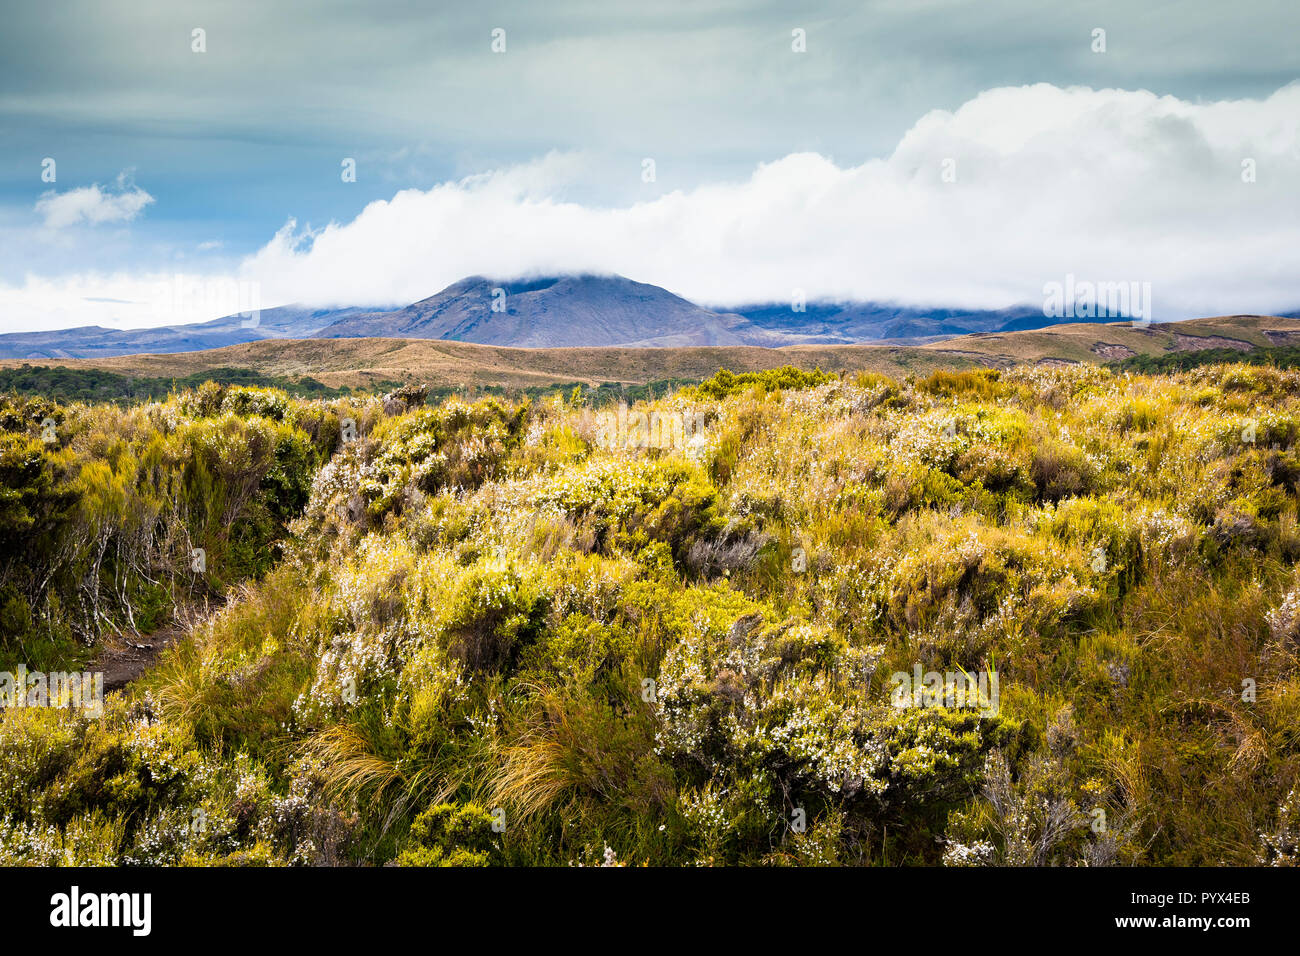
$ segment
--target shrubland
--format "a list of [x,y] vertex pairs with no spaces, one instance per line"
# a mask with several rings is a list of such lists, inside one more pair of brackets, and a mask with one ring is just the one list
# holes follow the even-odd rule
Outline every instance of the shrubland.
[[[154,626],[175,607],[206,593],[224,601],[94,719],[54,708],[11,708],[0,721],[0,855],[6,863],[529,865],[865,864],[1147,865],[1295,863],[1300,711],[1300,373],[1261,366],[1210,365],[1168,375],[1131,375],[1091,366],[952,372],[905,380],[779,370],[717,377],[634,404],[641,411],[698,416],[698,441],[609,443],[596,432],[581,388],[518,400],[299,399],[279,390],[208,384],[128,409],[11,397],[0,416],[3,655],[28,667],[84,664],[106,632]],[[899,707],[892,676],[912,671],[996,675],[997,700]],[[190,571],[191,548],[206,549],[207,571]]]

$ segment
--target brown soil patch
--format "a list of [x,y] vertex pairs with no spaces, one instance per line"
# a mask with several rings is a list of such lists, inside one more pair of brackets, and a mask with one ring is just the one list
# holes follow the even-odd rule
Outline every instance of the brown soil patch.
[[1179,333],[1174,333],[1175,344],[1171,351],[1196,351],[1220,348],[1229,348],[1244,352],[1252,351],[1255,347],[1250,343],[1242,340],[1220,336],[1192,336]]
[[101,646],[98,656],[89,669],[103,673],[104,691],[108,693],[124,688],[155,663],[166,648],[176,643],[190,631],[192,627],[215,609],[198,606],[176,611],[171,621],[147,635],[136,633],[118,636],[106,636]]
[[1120,359],[1130,357],[1136,354],[1135,350],[1124,345],[1101,342],[1096,342],[1091,346],[1091,351],[1101,357],[1108,359]]

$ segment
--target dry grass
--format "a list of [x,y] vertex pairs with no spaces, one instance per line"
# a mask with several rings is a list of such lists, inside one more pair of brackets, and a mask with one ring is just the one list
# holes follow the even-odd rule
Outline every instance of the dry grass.
[[[915,347],[872,345],[763,347],[605,348],[520,349],[436,340],[371,338],[354,339],[265,340],[198,352],[66,360],[42,360],[40,364],[103,369],[121,374],[175,378],[219,367],[249,368],[268,375],[309,375],[332,387],[362,387],[381,380],[418,380],[436,386],[488,386],[523,387],[563,382],[642,384],[671,378],[703,380],[722,367],[738,373],[793,365],[799,368],[925,376],[936,370],[1050,361],[1096,362],[1098,344],[1120,345],[1136,353],[1152,355],[1191,348],[1186,338],[1207,337],[1206,348],[1215,346],[1214,336],[1261,348],[1273,344],[1266,332],[1295,332],[1296,320],[1261,316],[1227,316],[1140,328],[1129,322],[1061,325],[1045,330],[968,335]],[[0,367],[21,365],[23,360],[5,360]]]
[[369,738],[356,727],[346,724],[334,724],[306,739],[301,748],[304,754],[319,760],[324,770],[326,788],[332,796],[348,799],[364,800],[377,804],[391,804],[382,826],[385,830],[404,808],[412,792],[393,762],[377,754]]

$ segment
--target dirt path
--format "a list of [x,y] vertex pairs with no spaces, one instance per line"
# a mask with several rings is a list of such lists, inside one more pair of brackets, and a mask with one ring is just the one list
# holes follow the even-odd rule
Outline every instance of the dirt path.
[[124,688],[155,663],[165,649],[179,641],[198,623],[216,611],[217,607],[196,606],[177,610],[169,622],[148,635],[135,634],[106,637],[97,657],[91,666],[91,670],[102,672],[105,694]]

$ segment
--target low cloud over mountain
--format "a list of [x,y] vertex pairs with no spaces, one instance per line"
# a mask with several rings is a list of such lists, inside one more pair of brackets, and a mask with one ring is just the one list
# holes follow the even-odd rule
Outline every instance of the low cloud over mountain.
[[[405,190],[366,207],[355,219],[308,232],[291,223],[244,265],[247,275],[263,282],[266,301],[358,302],[397,296],[409,301],[469,273],[509,276],[586,273],[635,275],[709,306],[746,301],[788,301],[799,290],[810,299],[898,302],[909,306],[996,309],[1041,301],[1044,285],[1071,276],[1091,282],[1151,282],[1156,319],[1293,308],[1300,253],[1300,82],[1284,87],[1263,100],[1192,102],[1144,91],[1037,85],[986,90],[953,111],[935,110],[920,117],[887,158],[851,163],[806,151],[761,164],[747,180],[710,183],[615,207],[562,198],[591,172],[582,155],[553,154],[538,162],[420,190]],[[673,172],[660,164],[660,182]]]
[[461,279],[434,295],[394,311],[367,308],[319,309],[291,306],[193,324],[180,324],[149,329],[113,330],[96,327],[0,335],[0,359],[82,358],[140,353],[166,353],[194,351],[267,338],[338,338],[381,337],[439,339],[502,346],[537,348],[609,346],[652,347],[823,344],[917,340],[968,333],[1039,327],[1052,323],[1033,307],[993,311],[912,308],[861,302],[761,303],[715,312],[659,287],[618,276],[562,275],[511,281],[474,276]]

